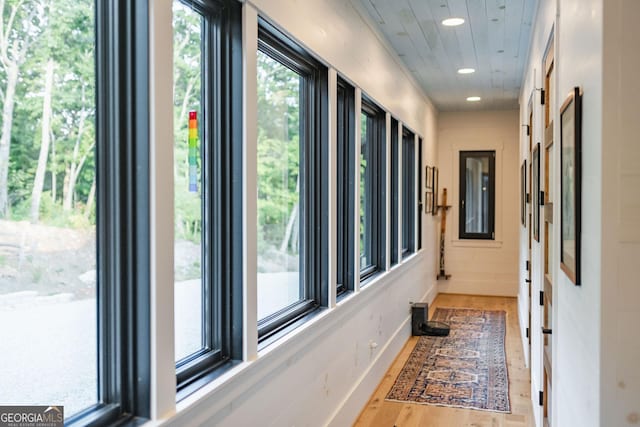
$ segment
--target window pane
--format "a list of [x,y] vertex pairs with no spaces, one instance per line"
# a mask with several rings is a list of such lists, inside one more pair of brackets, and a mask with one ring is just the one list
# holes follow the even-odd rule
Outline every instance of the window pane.
[[174,71],[174,158],[175,235],[174,262],[175,297],[175,359],[179,360],[203,348],[203,303],[202,242],[203,237],[202,204],[203,185],[201,165],[202,129],[202,90],[201,86],[202,52],[201,40],[202,16],[177,1],[173,5]]
[[372,262],[372,247],[371,243],[372,239],[371,196],[370,192],[372,183],[370,177],[370,145],[368,127],[369,121],[367,115],[363,113],[361,116],[361,145],[360,168],[360,268],[363,269],[369,266]]
[[415,210],[415,138],[413,134],[409,132],[403,132],[402,154],[403,164],[402,176],[403,178],[403,209],[402,211],[403,215],[402,251],[404,256],[414,252]]
[[466,157],[466,184],[465,207],[465,228],[467,233],[489,233],[489,158],[487,156],[477,157]]
[[[6,5],[2,18],[6,39],[0,42],[7,56],[0,66],[0,105],[4,112],[0,151],[0,404],[16,404],[63,405],[67,418],[98,401],[97,336],[96,209],[95,115],[95,70],[94,1],[73,1],[53,0],[46,8],[44,2],[16,2]],[[16,11],[10,20],[10,10]]]
[[301,76],[274,59],[259,51],[258,56],[258,206],[258,263],[258,320],[262,319],[304,298],[301,275],[301,250],[304,236],[300,202],[304,182],[300,181],[300,161],[302,144],[300,140],[302,81]]
[[395,265],[398,261],[399,239],[398,233],[399,223],[399,182],[398,178],[399,168],[399,153],[398,130],[398,121],[392,118],[391,125],[391,179],[391,231],[390,235],[391,239],[391,265]]
[[353,288],[354,235],[354,212],[356,205],[354,198],[355,190],[355,175],[354,116],[354,88],[338,77],[337,95],[337,210],[337,295]]

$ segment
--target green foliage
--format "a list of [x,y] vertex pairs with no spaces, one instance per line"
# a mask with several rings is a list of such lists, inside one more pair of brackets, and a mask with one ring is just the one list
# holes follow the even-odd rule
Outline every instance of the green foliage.
[[[46,168],[44,191],[40,206],[41,222],[53,225],[83,227],[95,224],[95,208],[84,212],[95,175],[95,55],[94,2],[86,0],[79,1],[57,0],[35,1],[22,2],[17,16],[30,17],[29,24],[24,24],[12,34],[15,38],[32,39],[24,64],[21,68],[15,98],[9,167],[9,180],[8,185],[12,219],[27,219],[38,159],[42,129],[44,74],[44,66],[50,59],[54,61],[54,86],[52,96],[51,147]],[[71,201],[70,211],[63,209],[63,194],[68,194]],[[4,92],[6,84],[5,69],[0,74],[0,91]],[[3,21],[6,26],[9,18],[6,7]],[[75,180],[70,179],[73,171],[77,176]]]
[[366,231],[366,224],[367,220],[366,215],[366,207],[367,187],[366,183],[367,167],[366,149],[367,143],[367,131],[368,119],[365,114],[360,114],[361,122],[361,144],[360,169],[360,193],[359,216],[360,220],[359,224],[360,246],[360,256],[362,257],[366,256],[367,249],[366,244],[367,240]]
[[[201,192],[203,183],[199,180],[197,193],[189,192],[188,134],[189,118],[189,111],[196,111],[199,126],[198,133],[199,137],[198,148],[202,146],[202,111],[201,100],[202,96],[201,79],[202,54],[201,49],[201,16],[178,2],[174,2],[173,15],[174,51],[174,175],[175,231],[176,239],[188,240],[199,244],[201,240],[202,222]],[[198,178],[202,177],[201,160],[199,156],[197,162]],[[185,273],[183,278],[190,278],[191,274]]]
[[264,263],[269,259],[280,265],[288,262],[277,259],[286,254],[279,254],[279,250],[284,246],[289,254],[294,255],[298,252],[297,234],[293,232],[293,225],[299,224],[296,213],[299,202],[300,144],[300,76],[263,53],[258,53],[258,142],[257,146],[258,168],[258,250]]
[[[96,111],[94,2],[89,0],[26,0],[22,2],[7,0],[8,5],[20,5],[18,17],[25,20],[10,36],[14,38],[32,40],[19,76],[14,108],[8,184],[11,219],[28,219],[41,142],[45,64],[51,59],[54,63],[54,82],[52,96],[51,141],[40,208],[40,221],[50,225],[81,228],[95,225],[95,202],[88,200],[95,180]],[[258,172],[259,247],[274,254],[284,247],[290,256],[297,254],[297,233],[290,231],[300,226],[297,214],[299,199],[300,147],[302,143],[300,133],[300,76],[264,54],[258,56]],[[174,139],[175,223],[176,238],[200,243],[202,229],[201,181],[197,193],[189,193],[188,136],[188,114],[191,110],[198,112],[200,143],[202,147],[202,23],[199,15],[179,2],[174,2]],[[7,80],[6,70],[0,66],[0,101],[5,91]],[[1,18],[6,28],[10,17],[6,7]],[[202,177],[202,159],[198,158],[198,177]]]

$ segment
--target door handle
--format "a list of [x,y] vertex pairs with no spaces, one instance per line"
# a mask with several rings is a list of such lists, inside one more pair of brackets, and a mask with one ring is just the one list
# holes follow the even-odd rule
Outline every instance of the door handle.
[[525,279],[525,283],[531,283],[531,280],[529,279]]
[[542,333],[546,335],[551,335],[552,333],[552,329],[547,329],[543,327],[542,328]]

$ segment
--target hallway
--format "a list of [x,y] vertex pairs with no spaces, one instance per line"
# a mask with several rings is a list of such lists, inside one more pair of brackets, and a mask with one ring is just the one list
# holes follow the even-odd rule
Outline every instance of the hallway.
[[506,348],[510,387],[509,392],[512,409],[512,414],[505,414],[466,409],[452,408],[429,405],[407,404],[385,401],[385,397],[405,363],[416,343],[418,337],[411,337],[400,352],[357,420],[355,426],[389,426],[404,427],[413,426],[436,427],[459,426],[524,427],[533,426],[531,408],[529,370],[525,365],[519,330],[517,312],[517,302],[516,298],[475,296],[450,294],[439,294],[429,309],[430,318],[437,307],[481,308],[488,310],[504,310],[507,314]]

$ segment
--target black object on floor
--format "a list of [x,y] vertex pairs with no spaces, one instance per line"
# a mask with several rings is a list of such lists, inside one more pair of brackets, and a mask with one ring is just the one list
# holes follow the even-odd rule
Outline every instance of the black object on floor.
[[432,321],[428,321],[428,303],[414,303],[412,306],[412,336],[448,336],[450,331],[449,325],[445,323]]
[[413,303],[412,306],[412,336],[418,336],[423,335],[421,328],[424,323],[428,321],[428,303]]
[[432,321],[427,321],[421,325],[421,329],[422,335],[433,336],[448,336],[450,332],[450,327],[447,323]]

